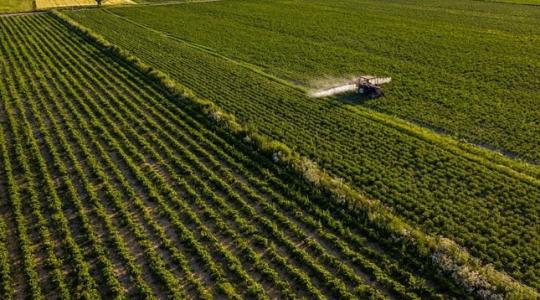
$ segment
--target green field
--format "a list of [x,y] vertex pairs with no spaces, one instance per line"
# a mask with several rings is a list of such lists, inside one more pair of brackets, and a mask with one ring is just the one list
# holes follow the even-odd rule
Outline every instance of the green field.
[[0,1],[0,13],[19,12],[29,11],[33,9],[33,1],[29,0],[4,0]]
[[[115,12],[132,20],[191,42],[209,47],[226,56],[252,63],[281,78],[287,78],[307,84],[316,79],[354,74],[372,74],[392,76],[394,81],[387,89],[387,97],[376,101],[365,101],[363,105],[376,110],[399,116],[476,143],[489,146],[530,161],[540,163],[540,130],[538,105],[540,80],[540,9],[516,7],[509,14],[506,8],[495,5],[465,1],[436,2],[422,1],[416,3],[353,1],[348,0],[327,2],[241,2],[227,1],[218,4],[192,5],[178,9],[162,6],[158,8],[128,10]],[[351,12],[349,8],[357,6],[362,8]],[[174,20],[165,22],[157,16]],[[326,21],[323,25],[319,23],[322,17]],[[422,11],[422,17],[417,17],[418,11]]]
[[[110,0],[104,4],[128,3],[133,5],[0,15],[0,299],[540,299],[540,7],[531,1],[415,0],[222,0],[218,1]],[[382,98],[368,99],[352,92],[321,98],[309,97],[312,90],[345,82],[363,74],[393,77]],[[28,2],[1,1],[0,13],[29,11]],[[67,0],[37,2],[43,7],[69,5]]]
[[[314,160],[331,173],[346,180],[364,193],[385,203],[397,213],[429,232],[443,235],[453,239],[487,262],[536,287],[540,287],[540,187],[537,165],[510,171],[482,156],[473,159],[466,153],[418,133],[414,126],[397,126],[393,118],[375,113],[365,107],[395,115],[505,150],[530,160],[538,160],[539,135],[538,82],[540,45],[538,39],[540,10],[518,6],[511,12],[499,4],[463,1],[403,3],[399,2],[362,1],[360,10],[356,1],[310,2],[293,1],[225,1],[212,3],[101,10],[70,13],[72,18],[95,30],[153,66],[166,72],[204,97],[208,98],[267,135],[284,142]],[[395,80],[385,88],[387,97],[352,105],[339,99],[311,99],[298,86],[320,77],[363,73],[392,76]]]
[[322,190],[307,183],[295,172],[273,162],[271,156],[210,119],[189,98],[178,96],[129,62],[70,27],[57,16],[41,15],[0,18],[0,48],[3,54],[0,70],[0,294],[2,299],[97,298],[251,298],[264,299],[305,297],[310,298],[412,299],[453,297],[461,300],[469,295],[437,271],[417,253],[405,250],[407,245],[398,246],[380,229],[388,226],[361,217]]

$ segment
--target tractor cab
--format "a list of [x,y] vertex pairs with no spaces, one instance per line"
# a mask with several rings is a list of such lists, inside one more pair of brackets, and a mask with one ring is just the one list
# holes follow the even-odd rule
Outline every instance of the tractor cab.
[[358,78],[356,84],[358,93],[371,99],[377,98],[383,96],[384,94],[382,90],[378,85],[379,84],[384,83],[388,81],[381,82],[381,78],[378,78],[374,76],[362,76]]

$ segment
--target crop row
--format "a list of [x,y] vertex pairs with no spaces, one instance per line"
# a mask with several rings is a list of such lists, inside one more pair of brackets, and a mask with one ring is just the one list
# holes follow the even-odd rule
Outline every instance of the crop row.
[[263,77],[252,71],[132,23],[103,12],[78,12],[69,15],[106,36],[153,66],[165,71],[200,95],[210,99],[269,136],[294,147],[303,154],[316,160],[319,165],[333,174],[345,179],[370,196],[380,200],[390,206],[399,214],[430,232],[447,236],[466,247],[476,256],[534,285],[537,281],[540,259],[538,251],[538,200],[540,196],[538,186],[499,172],[450,152],[441,147],[359,115],[338,101],[329,99],[319,100],[306,98],[301,92]]
[[[72,32],[56,18],[48,15],[1,18],[3,60],[0,85],[2,93],[0,133],[4,179],[17,233],[16,246],[22,250],[25,269],[6,268],[1,258],[1,278],[10,278],[4,286],[4,295],[42,297],[55,293],[64,297],[109,298],[199,297],[209,299],[221,294],[231,298],[250,297],[263,299],[272,297],[349,298],[361,297],[384,298],[390,295],[409,299],[440,296],[437,283],[376,247],[359,231],[342,222],[326,209],[317,207],[317,192],[298,185],[301,181],[257,154],[222,128],[212,127],[197,110],[166,95],[161,87],[127,64]],[[3,246],[9,242],[0,236],[0,252],[10,255]],[[15,278],[24,278],[25,283],[15,282]],[[43,220],[30,225],[32,219]],[[29,288],[16,289],[21,284]]]

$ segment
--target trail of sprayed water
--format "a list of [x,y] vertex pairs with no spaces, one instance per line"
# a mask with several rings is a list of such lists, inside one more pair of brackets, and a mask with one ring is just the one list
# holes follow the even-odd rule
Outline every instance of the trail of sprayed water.
[[308,96],[317,98],[320,97],[325,97],[349,91],[353,91],[357,89],[356,84],[348,84],[346,85],[339,86],[331,88],[319,90],[312,92],[311,91]]

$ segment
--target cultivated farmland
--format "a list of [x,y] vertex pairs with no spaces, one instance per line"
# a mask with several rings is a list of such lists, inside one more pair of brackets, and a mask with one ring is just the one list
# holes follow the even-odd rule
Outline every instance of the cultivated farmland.
[[[378,1],[348,1],[317,2],[231,1],[200,5],[161,6],[148,9],[118,10],[114,13],[146,26],[165,32],[189,42],[213,49],[223,55],[253,64],[276,76],[309,85],[312,81],[326,76],[337,77],[354,74],[374,74],[394,77],[386,98],[375,101],[366,101],[361,105],[420,123],[470,141],[491,147],[529,161],[539,163],[540,112],[536,109],[539,101],[540,71],[540,9],[526,7],[483,3],[477,5],[470,1],[445,1],[393,2],[382,4]],[[350,7],[363,7],[351,13]],[[321,27],[320,19],[326,20]]]
[[175,94],[132,64],[54,15],[41,15],[0,18],[0,48],[2,55],[0,70],[0,289],[1,298],[134,298],[237,297],[254,298],[393,298],[408,299],[449,297],[464,298],[464,291],[405,246],[396,246],[395,241],[384,242],[384,234],[376,229],[388,227],[357,215],[324,191],[307,183],[295,171],[282,167],[244,138],[211,121],[189,98]]
[[58,7],[75,6],[89,6],[96,5],[96,1],[92,0],[35,0],[37,10],[38,9],[42,9]]
[[33,6],[32,1],[30,0],[3,0],[1,1],[0,2],[0,13],[9,12],[20,12],[32,10]]
[[[96,0],[0,0],[0,13],[13,13],[30,12],[34,10],[42,10],[54,8],[76,7],[87,6],[96,6],[97,4]],[[136,2],[130,0],[103,0],[101,5],[113,5],[132,4]]]
[[[96,0],[35,0],[35,4],[37,9],[58,8],[66,7],[89,6],[96,6],[97,4]],[[110,5],[131,4],[135,2],[129,0],[103,0],[101,5]]]
[[[102,4],[133,4],[125,7],[98,7],[85,0],[2,1],[0,9],[14,12],[60,6],[61,11],[0,14],[0,299],[486,299],[539,299],[540,279],[540,47],[540,7],[531,4],[462,0],[338,0],[334,1],[240,0],[105,0]],[[312,97],[316,88],[350,91],[325,97]],[[379,76],[372,86],[359,74]],[[373,99],[364,93],[372,88],[383,96]]]
[[[468,1],[406,4],[367,2],[364,10],[356,9],[354,1],[312,2],[227,1],[216,3],[114,9],[69,13],[72,18],[92,28],[156,68],[163,70],[201,95],[217,103],[266,135],[284,142],[373,198],[380,200],[400,215],[429,232],[449,237],[464,246],[481,259],[533,286],[540,287],[540,200],[539,167],[488,155],[475,148],[440,140],[432,134],[422,134],[419,128],[363,108],[371,107],[436,127],[511,152],[531,161],[538,161],[538,69],[538,10],[519,6],[505,17],[508,7],[501,4],[479,3]],[[310,99],[296,82],[305,83],[314,75],[340,75],[359,72],[397,77],[388,89],[390,95],[381,101],[352,105],[337,99]],[[480,67],[467,74],[465,62],[477,59],[458,51],[468,46],[472,54],[485,49],[485,56],[478,59]],[[371,34],[366,45],[355,47],[349,46],[369,28],[376,28],[380,34]],[[453,12],[473,5],[479,11],[472,15]],[[465,104],[471,94],[478,96],[476,110]],[[455,61],[465,65],[454,65],[448,60],[454,55],[464,55]],[[434,50],[421,53],[415,47],[421,41],[423,47]],[[459,41],[464,35],[473,40],[466,45]],[[489,65],[489,60],[499,58],[501,64]],[[291,16],[281,17],[283,5]],[[514,48],[519,39],[531,41]],[[440,26],[436,31],[424,31],[431,26]],[[475,124],[479,116],[483,117],[482,126]],[[387,24],[407,24],[398,29]],[[432,65],[451,66],[455,68],[436,68]],[[322,19],[328,22],[323,26],[315,21]],[[423,11],[423,19],[418,19],[418,10]],[[337,45],[333,38],[346,42]]]

